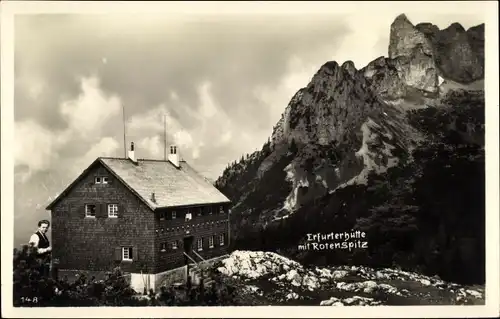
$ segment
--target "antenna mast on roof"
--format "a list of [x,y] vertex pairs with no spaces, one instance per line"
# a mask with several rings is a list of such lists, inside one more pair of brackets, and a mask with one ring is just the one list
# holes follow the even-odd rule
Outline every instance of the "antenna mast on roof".
[[166,162],[167,158],[167,137],[166,120],[166,116],[167,115],[163,114],[164,126],[164,159]]
[[124,104],[122,104],[122,108],[123,122],[123,134],[124,152],[124,158],[127,158],[127,154],[126,139],[126,133],[125,116],[125,109]]

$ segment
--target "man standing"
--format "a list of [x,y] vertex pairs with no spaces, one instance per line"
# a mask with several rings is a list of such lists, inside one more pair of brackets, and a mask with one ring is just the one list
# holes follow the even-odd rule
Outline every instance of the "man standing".
[[31,245],[36,249],[37,255],[37,259],[42,263],[40,268],[42,276],[48,276],[50,268],[50,257],[52,249],[49,241],[46,235],[51,223],[47,220],[40,220],[38,223],[38,230],[31,237],[29,243]]

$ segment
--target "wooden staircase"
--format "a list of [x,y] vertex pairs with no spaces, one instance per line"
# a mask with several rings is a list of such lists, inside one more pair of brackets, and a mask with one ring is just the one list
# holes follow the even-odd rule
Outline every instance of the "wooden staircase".
[[[203,278],[203,284],[205,287],[209,287],[213,283],[213,279],[209,277],[206,276],[206,275],[200,267],[198,262],[188,254],[184,253],[190,261],[190,263],[188,263],[188,274],[191,278],[191,282],[192,286],[199,286],[201,282],[201,278]],[[197,253],[193,251],[193,254],[202,261],[206,261],[205,260],[202,256]]]

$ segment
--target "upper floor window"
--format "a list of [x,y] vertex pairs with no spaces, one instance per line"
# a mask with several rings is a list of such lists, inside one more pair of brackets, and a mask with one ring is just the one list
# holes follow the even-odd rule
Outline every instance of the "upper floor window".
[[212,213],[212,207],[207,207],[208,213],[210,216]]
[[174,240],[172,243],[172,249],[174,250],[178,249],[178,244],[177,240]]
[[98,176],[94,178],[94,180],[95,184],[108,184],[109,182],[109,177],[105,176]]
[[197,249],[198,251],[202,251],[203,249],[203,239],[201,238],[200,237],[197,241]]
[[92,218],[96,217],[96,205],[90,204],[86,204],[85,207],[85,217],[89,217]]
[[164,220],[165,218],[165,213],[164,212],[160,212],[159,215],[159,220]]
[[185,221],[189,221],[193,218],[192,217],[191,213],[187,212],[185,216]]
[[172,219],[176,219],[177,216],[176,211],[172,211]]
[[220,214],[223,214],[224,212],[224,207],[222,206],[220,206],[219,211]]
[[202,216],[203,214],[203,209],[201,206],[197,211],[197,216]]
[[223,246],[224,244],[224,234],[220,234],[219,236],[219,240],[220,246]]
[[209,248],[213,248],[214,246],[214,236],[210,236],[209,239]]
[[118,216],[118,204],[108,204],[108,217],[113,218],[119,217]]

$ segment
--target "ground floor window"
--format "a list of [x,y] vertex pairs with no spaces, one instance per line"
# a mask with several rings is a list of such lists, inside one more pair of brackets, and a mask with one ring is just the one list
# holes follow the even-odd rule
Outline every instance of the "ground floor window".
[[213,248],[214,246],[214,236],[210,236],[209,239],[209,248]]
[[133,254],[132,247],[122,247],[122,260],[132,260],[132,258]]

